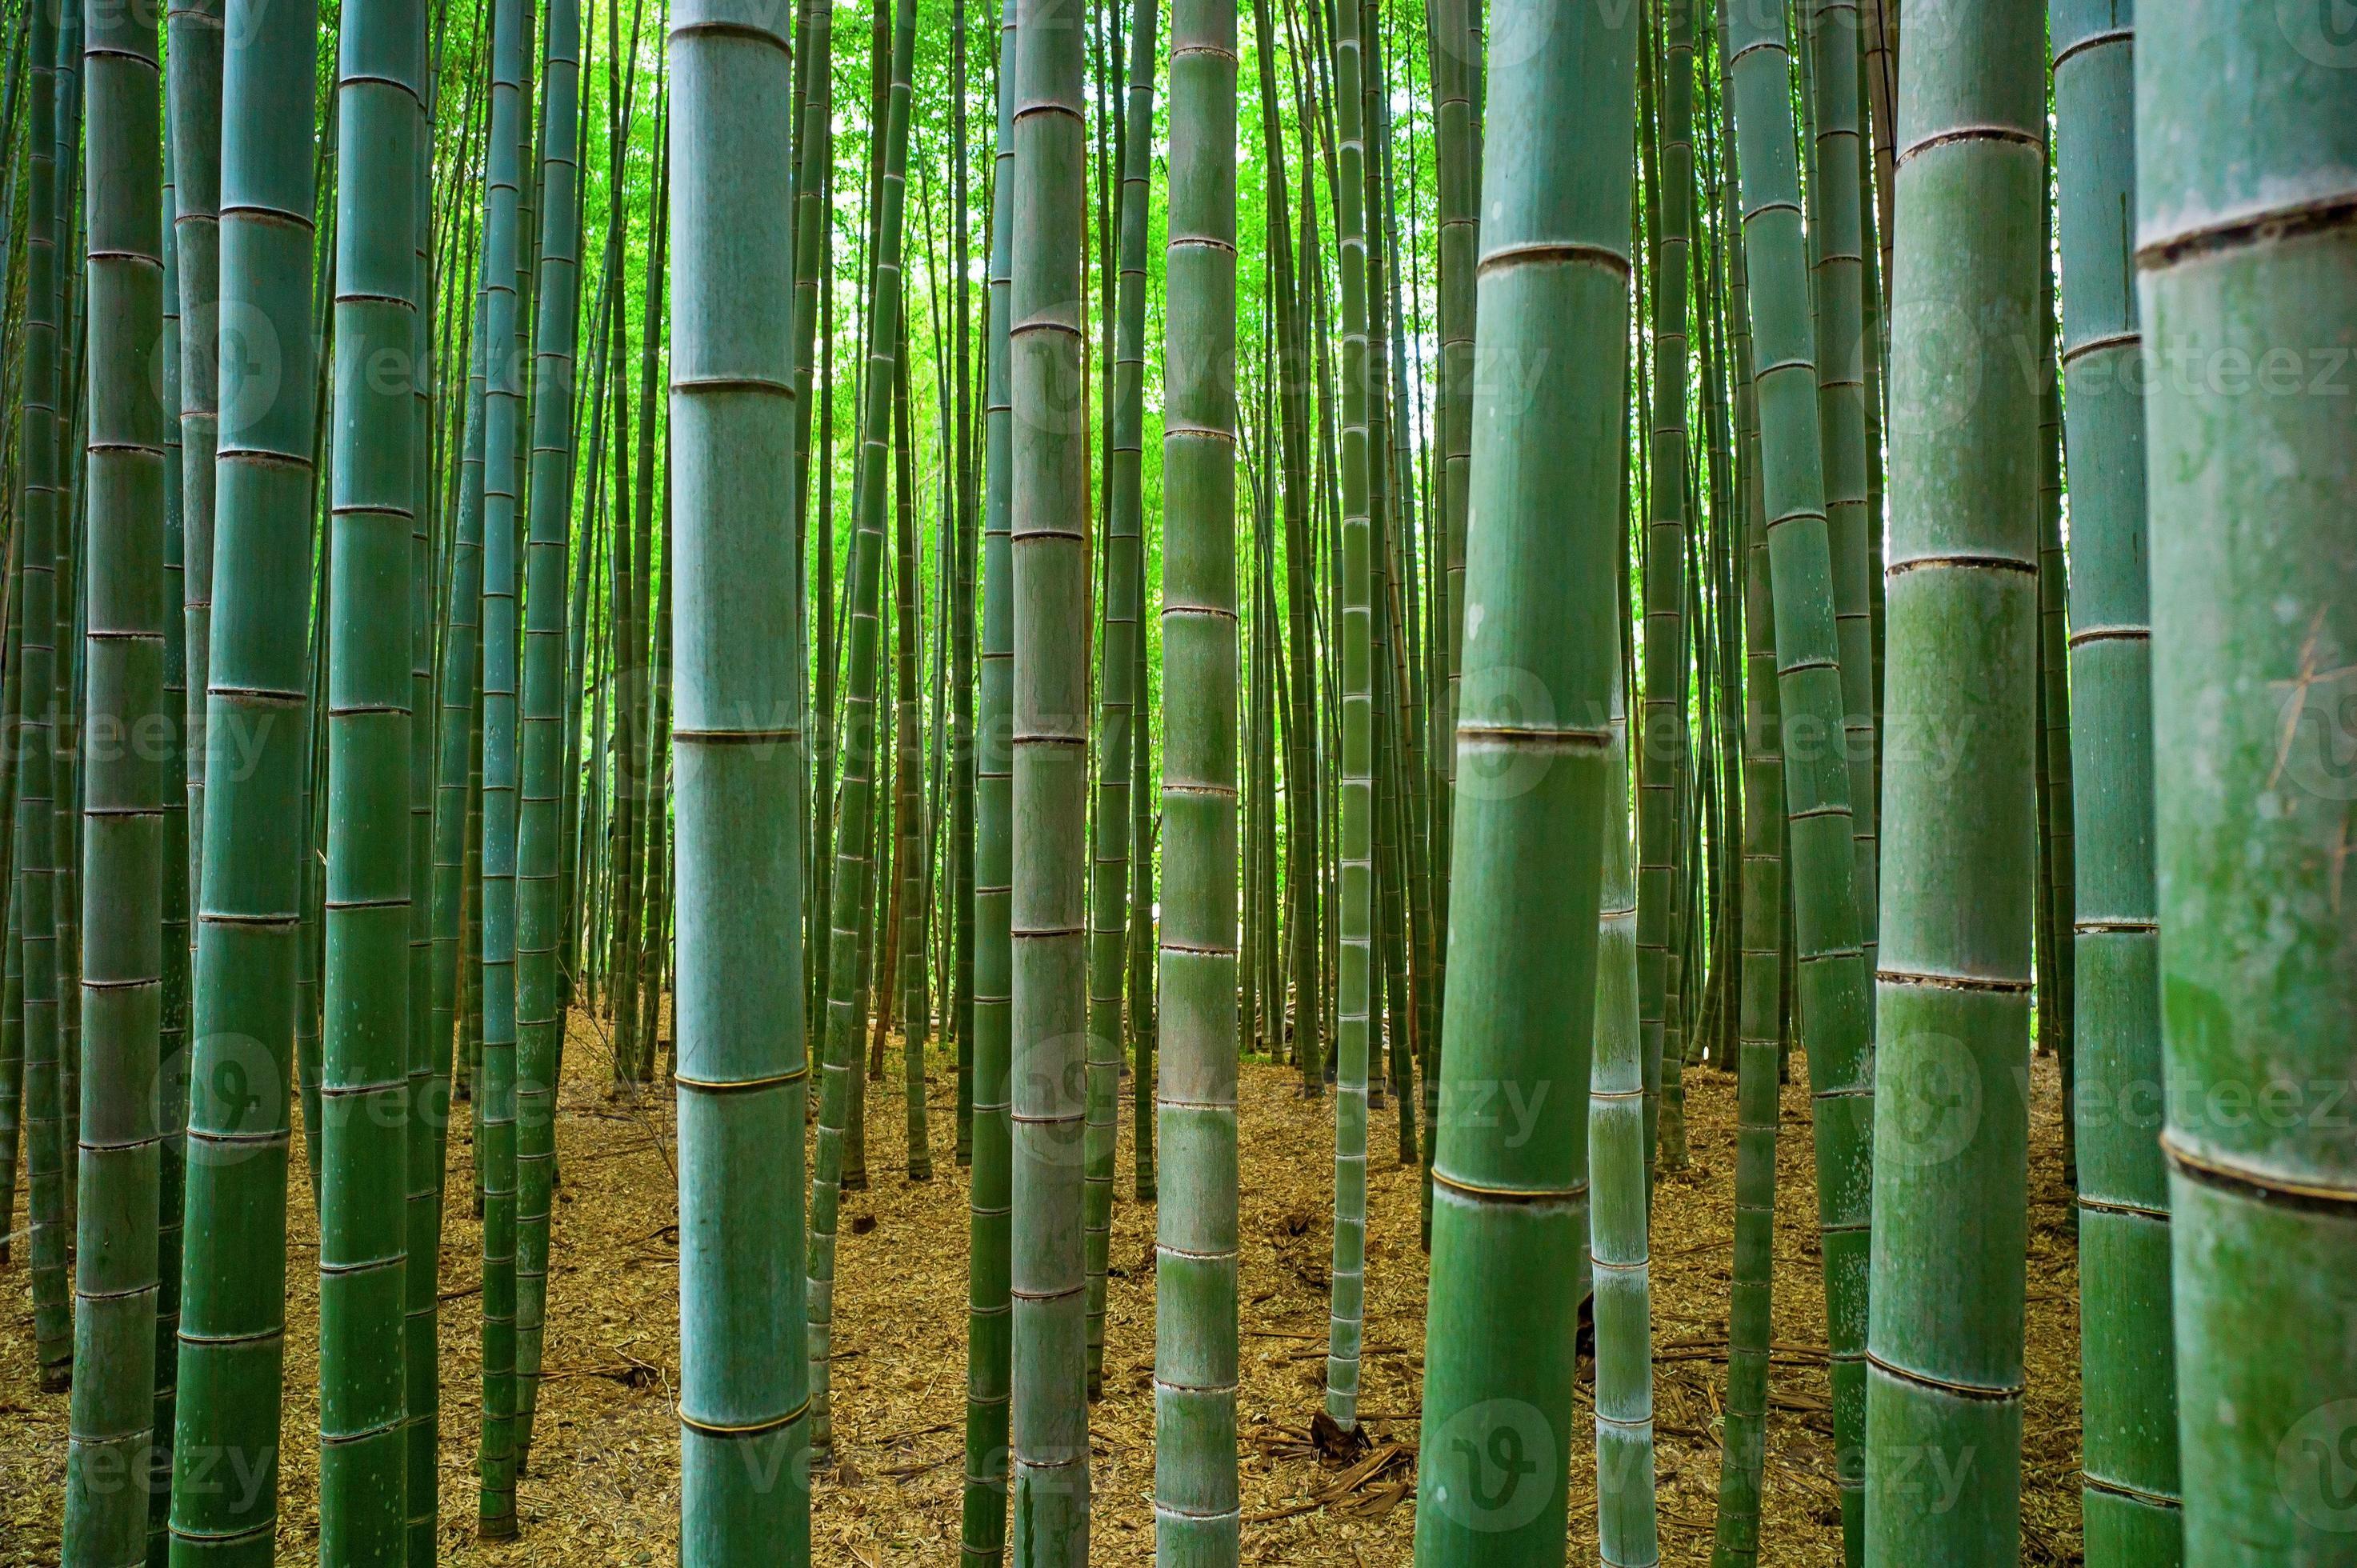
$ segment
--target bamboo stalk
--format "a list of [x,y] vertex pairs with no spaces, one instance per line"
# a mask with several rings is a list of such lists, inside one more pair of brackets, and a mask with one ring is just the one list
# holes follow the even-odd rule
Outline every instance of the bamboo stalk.
[[[2144,364],[2166,369],[2143,388],[2151,544],[2153,736],[2160,963],[2178,1384],[2187,1563],[2330,1559],[2347,1552],[2348,1509],[2330,1461],[2357,1368],[2339,1326],[2351,1320],[2357,1220],[2347,1133],[2314,1108],[2349,1079],[2357,991],[2344,875],[2350,843],[2348,671],[2357,654],[2347,499],[2355,482],[2346,402],[2318,381],[2357,321],[2357,186],[2344,153],[2357,98],[2340,40],[2306,14],[2204,3],[2147,10],[2136,38],[2136,236]],[[2266,366],[2299,366],[2315,395],[2274,393]],[[2292,1108],[2235,1115],[2234,1104]]]
[[565,743],[557,729],[568,704],[563,689],[574,459],[571,412],[581,229],[576,167],[572,155],[578,115],[580,16],[577,0],[550,0],[544,75],[550,155],[543,158],[537,329],[530,467],[533,469],[523,575],[526,596],[519,718],[521,770],[517,856],[517,1450],[519,1472],[527,1467],[544,1336],[560,1044],[565,1026],[559,976],[560,801]]
[[[1434,1182],[1431,1291],[1418,1481],[1417,1557],[1422,1564],[1559,1564],[1565,1559],[1580,1245],[1587,1230],[1587,1098],[1594,1030],[1612,676],[1620,661],[1614,578],[1624,517],[1622,488],[1636,57],[1634,30],[1568,2],[1534,10],[1489,83],[1503,151],[1483,171],[1479,361],[1474,377],[1463,671],[1459,694],[1449,979]],[[1475,1112],[1511,1092],[1529,1112],[1522,1120]]]
[[82,44],[87,89],[88,498],[83,651],[88,737],[83,804],[83,1042],[74,1290],[74,1377],[69,1411],[61,1562],[100,1568],[145,1560],[148,1478],[154,1421],[158,1197],[163,1136],[157,1100],[162,980],[163,777],[149,737],[162,709],[165,411],[149,381],[162,335],[160,69],[153,9],[90,7]]
[[1824,514],[1818,411],[1791,102],[1790,47],[1781,14],[1723,4],[1736,125],[1763,480],[1763,508],[1771,575],[1796,964],[1794,1011],[1807,1027],[1821,1251],[1828,1304],[1836,1453],[1846,1561],[1861,1561],[1864,1528],[1865,1339],[1871,1207],[1872,1087],[1870,1001],[1857,892],[1848,768],[1828,738],[1841,732],[1843,703],[1832,558]]
[[1626,700],[1616,656],[1610,698],[1607,797],[1602,826],[1595,1029],[1587,1117],[1592,1200],[1589,1245],[1596,1335],[1597,1483],[1600,1558],[1612,1568],[1649,1568],[1659,1562],[1655,1465],[1650,1235],[1643,1123],[1643,1039],[1639,1019],[1636,939],[1638,896],[1630,832]]
[[1089,1017],[1084,1235],[1087,1286],[1088,1391],[1092,1401],[1102,1394],[1107,1256],[1112,1216],[1118,1082],[1124,1043],[1123,983],[1128,958],[1133,709],[1146,695],[1135,684],[1141,607],[1143,507],[1140,472],[1143,417],[1146,243],[1150,201],[1146,175],[1151,151],[1158,0],[1138,0],[1132,17],[1118,220],[1118,276],[1110,455],[1111,510],[1108,517],[1095,742],[1097,758],[1089,939]]
[[1083,1210],[1086,1036],[1084,822],[1088,715],[1088,467],[1084,323],[1085,59],[1082,29],[1051,0],[1019,0],[1014,148],[1009,363],[1014,426],[1010,542],[1014,649],[1012,689],[1011,1095],[1014,1123],[1011,1229],[1013,1530],[1024,1568],[1064,1568],[1087,1562],[1090,1532]]
[[[1945,37],[1952,47],[1903,57],[1900,101],[1909,141],[1897,173],[1891,527],[1886,572],[1889,661],[1883,941],[1878,975],[1876,1204],[1868,1337],[1867,1561],[1874,1565],[1987,1563],[2019,1553],[2027,1095],[2036,805],[2038,401],[2036,381],[2017,382],[2016,346],[2036,343],[2044,264],[2040,12],[2026,0],[1953,8],[1928,0],[1910,14],[1917,38]],[[1952,1482],[1936,1493],[1907,1484],[1929,1457],[1948,1456]],[[1961,394],[1960,374],[1978,377],[1975,394]]]
[[970,1189],[968,1353],[961,1561],[963,1568],[986,1568],[1004,1561],[1007,1503],[1010,1338],[1011,1133],[1009,1083],[1013,605],[1010,541],[1013,424],[1009,357],[1013,139],[1017,20],[1016,0],[1000,0],[985,332],[983,587],[975,764],[974,1161]]
[[682,1267],[682,1563],[705,1568],[770,1557],[797,1565],[810,1562],[809,1451],[813,1425],[804,1341],[803,1122],[808,1098],[800,942],[805,804],[794,783],[805,766],[804,701],[794,582],[799,495],[779,477],[795,472],[794,211],[776,197],[791,180],[791,128],[778,113],[792,87],[783,16],[737,0],[692,0],[672,11],[669,42],[677,184],[667,191],[679,243],[671,329],[675,516],[669,578],[677,650],[678,963],[675,1010]]
[[325,1563],[369,1561],[402,1553],[407,1519],[406,1358],[385,1350],[403,1342],[407,1247],[411,965],[412,538],[417,508],[414,400],[407,378],[383,376],[379,355],[409,356],[416,339],[415,199],[425,61],[424,10],[404,0],[375,0],[343,11],[337,100],[341,165],[337,191],[338,251],[334,274],[335,432],[330,499],[333,592],[327,643],[328,847],[325,877],[325,973],[320,1086],[321,1549]]
[[2166,1159],[2158,1142],[2115,1110],[2159,1085],[2163,1069],[2158,908],[2154,863],[2154,716],[2144,410],[2129,379],[2142,349],[2131,236],[2113,218],[2135,193],[2134,35],[2104,8],[2057,4],[2049,7],[2059,176],[2057,204],[2072,521],[2068,679],[2080,710],[2071,736],[2077,872],[2074,900],[2056,912],[2074,924],[2076,1084],[2066,1110],[2077,1119],[2085,1551],[2092,1568],[2169,1567],[2183,1559],[2183,1529],[2169,1273],[2170,1199]]
[[[1167,834],[1158,958],[1159,1072],[1156,1118],[1169,1194],[1157,1212],[1156,1537],[1159,1563],[1205,1568],[1238,1563],[1241,1534],[1236,1432],[1238,1273],[1236,1089],[1238,631],[1235,532],[1236,25],[1233,0],[1175,0],[1171,16],[1169,224],[1165,263],[1168,304],[1164,349],[1163,819]],[[1139,60],[1150,63],[1152,0],[1141,0]],[[1132,148],[1138,147],[1147,115],[1133,95]]]
[[207,732],[210,625],[214,601],[219,418],[221,193],[226,137],[224,11],[221,0],[183,0],[167,10],[167,112],[171,123],[172,180],[175,191],[174,242],[179,313],[183,321],[177,411],[182,425],[183,632],[188,661],[185,785],[191,822],[200,826],[190,837],[187,878],[192,899],[200,897],[209,752]]
[[33,79],[28,95],[26,274],[22,347],[24,388],[19,412],[20,531],[25,615],[22,740],[28,764],[15,806],[16,899],[22,907],[25,1160],[36,1367],[41,1391],[56,1394],[68,1387],[73,1346],[66,1265],[62,1035],[59,995],[60,967],[55,911],[59,888],[53,847],[58,740],[57,668],[60,622],[55,545],[63,515],[58,410],[61,389],[59,229],[53,145],[44,127],[56,117],[58,20],[46,7],[35,5],[27,27]]
[[520,310],[522,140],[526,131],[521,80],[530,26],[526,0],[494,0],[491,118],[486,162],[485,329],[486,366],[483,534],[480,886],[482,1023],[476,1151],[482,1200],[482,1418],[479,1454],[478,1535],[487,1541],[511,1539],[518,1530],[515,1501],[516,1122],[515,898],[519,497],[522,476],[518,449],[522,402],[517,338]]
[[[847,583],[848,625],[843,787],[832,887],[830,989],[809,1224],[807,1309],[812,1464],[829,1464],[834,1447],[828,1359],[831,1346],[837,1213],[840,1191],[851,1184],[845,1124],[856,1113],[864,981],[860,953],[873,869],[869,847],[876,800],[877,650],[886,474],[894,367],[900,341],[902,180],[896,176],[886,184],[887,199],[879,213],[878,265],[874,272],[856,466],[856,509]],[[884,152],[896,169],[905,169],[908,126],[908,82],[914,39],[913,0],[902,0],[893,28],[891,114]]]

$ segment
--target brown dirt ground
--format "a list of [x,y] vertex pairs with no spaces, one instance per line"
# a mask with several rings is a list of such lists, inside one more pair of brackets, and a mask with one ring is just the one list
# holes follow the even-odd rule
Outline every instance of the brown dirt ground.
[[[456,1563],[644,1564],[676,1561],[674,1207],[668,1098],[631,1106],[604,1097],[608,1060],[597,1026],[576,1015],[568,1050],[546,1364],[533,1472],[521,1485],[522,1541],[498,1549],[478,1546],[472,1530],[479,1232],[464,1202],[471,1140],[454,1128],[451,1213],[442,1259],[444,1561]],[[936,1180],[903,1180],[896,1081],[868,1087],[869,1192],[847,1197],[838,1272],[834,1419],[845,1467],[815,1495],[817,1560],[844,1568],[953,1563],[960,1525],[967,1174],[951,1162],[955,1073],[937,1053],[930,1077]],[[1330,1192],[1330,1102],[1304,1102],[1285,1069],[1248,1063],[1243,1077],[1244,1555],[1246,1563],[1381,1568],[1410,1562],[1415,1510],[1409,1451],[1361,1477],[1319,1464],[1305,1440],[1322,1387]],[[1705,1068],[1686,1075],[1693,1165],[1663,1178],[1654,1236],[1658,1458],[1664,1563],[1707,1563],[1715,1506],[1732,1210],[1733,1079]],[[1779,1157],[1774,1355],[1763,1561],[1775,1565],[1839,1563],[1805,1090],[1797,1081],[1784,1092]],[[2079,1562],[2076,1256],[2061,1174],[2055,1069],[2041,1060],[2032,1139],[2023,1562]],[[1096,1562],[1151,1563],[1152,1210],[1131,1201],[1129,1122],[1124,1111],[1109,1297],[1104,1401],[1094,1412]],[[1375,1440],[1413,1447],[1420,1386],[1425,1262],[1417,1244],[1417,1172],[1398,1163],[1394,1113],[1372,1118],[1364,1410]],[[34,1389],[28,1295],[21,1252],[0,1280],[0,1566],[56,1563],[67,1400]],[[290,1209],[289,1326],[279,1559],[309,1562],[316,1552],[316,1222],[306,1184],[296,1180]],[[1593,1451],[1583,1434],[1572,1469],[1573,1561],[1595,1560]]]

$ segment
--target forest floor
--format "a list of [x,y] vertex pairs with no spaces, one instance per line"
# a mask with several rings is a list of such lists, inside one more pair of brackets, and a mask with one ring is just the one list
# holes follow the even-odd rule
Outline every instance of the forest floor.
[[[675,1210],[670,1098],[608,1099],[609,1058],[598,1026],[573,1017],[558,1129],[559,1171],[544,1386],[531,1471],[520,1485],[521,1541],[493,1549],[473,1539],[480,1229],[469,1214],[471,1137],[453,1126],[451,1210],[441,1261],[443,1561],[468,1564],[655,1564],[677,1561]],[[1351,1469],[1318,1458],[1308,1428],[1322,1402],[1331,1187],[1331,1101],[1304,1101],[1289,1069],[1247,1062],[1242,1079],[1243,1558],[1249,1563],[1388,1568],[1411,1562],[1426,1281],[1416,1168],[1399,1162],[1394,1107],[1372,1116],[1365,1370],[1361,1406],[1375,1449]],[[815,1487],[814,1560],[832,1568],[940,1567],[957,1561],[963,1465],[967,1174],[952,1161],[955,1069],[936,1052],[928,1075],[934,1180],[905,1180],[898,1045],[866,1096],[868,1191],[845,1195],[837,1272],[834,1400],[841,1466]],[[1652,1247],[1663,1562],[1707,1563],[1717,1489],[1732,1220],[1733,1078],[1704,1068],[1685,1075],[1692,1164],[1661,1178]],[[1774,1336],[1762,1562],[1772,1565],[1840,1563],[1803,1061],[1796,1057],[1779,1139]],[[2031,1144],[2023,1563],[2080,1562],[2077,1280],[2053,1062],[2039,1061]],[[1141,1565],[1153,1561],[1152,1458],[1153,1210],[1132,1200],[1129,1081],[1125,1079],[1102,1402],[1093,1413],[1093,1562]],[[19,1182],[13,1263],[0,1274],[0,1566],[56,1563],[67,1398],[36,1391]],[[310,1563],[317,1552],[317,1226],[307,1184],[296,1178],[289,1208],[288,1330],[279,1561]],[[1584,1364],[1571,1478],[1573,1563],[1596,1560],[1590,1367]]]

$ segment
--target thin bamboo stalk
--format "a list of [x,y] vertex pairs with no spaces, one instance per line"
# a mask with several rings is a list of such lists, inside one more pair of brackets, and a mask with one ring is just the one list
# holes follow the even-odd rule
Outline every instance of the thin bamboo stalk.
[[28,100],[25,305],[22,328],[23,392],[19,411],[19,534],[25,583],[21,732],[27,765],[15,806],[16,904],[22,908],[25,1157],[35,1358],[39,1387],[47,1393],[66,1391],[72,1356],[71,1317],[67,1294],[59,961],[55,908],[59,888],[53,851],[58,711],[57,646],[61,632],[55,545],[64,511],[58,413],[61,386],[59,230],[54,144],[45,128],[56,117],[58,19],[46,6],[34,5],[27,31],[32,76]]
[[185,785],[192,823],[187,875],[192,898],[200,897],[209,751],[206,712],[209,705],[210,624],[213,607],[219,412],[221,195],[227,125],[224,99],[224,10],[221,0],[185,0],[167,8],[167,113],[171,123],[176,267],[182,334],[177,410],[182,424],[183,545],[182,606],[188,663]]
[[[887,199],[879,212],[878,254],[885,263],[873,272],[866,375],[862,383],[855,521],[847,584],[846,703],[843,724],[844,769],[832,886],[830,987],[807,1250],[808,1378],[813,1465],[829,1464],[834,1447],[828,1359],[831,1353],[836,1225],[840,1192],[851,1179],[845,1126],[856,1113],[862,1013],[861,932],[871,900],[871,828],[875,825],[879,612],[890,405],[900,335],[903,182],[897,175],[884,186]],[[914,46],[913,0],[901,0],[893,26],[891,113],[884,150],[899,169],[905,169],[908,130],[908,83]]]
[[1813,346],[1801,220],[1791,89],[1790,45],[1781,14],[1722,3],[1738,152],[1749,323],[1756,357],[1765,524],[1770,552],[1797,970],[1795,1012],[1807,1029],[1821,1251],[1826,1288],[1836,1455],[1846,1561],[1861,1561],[1864,1530],[1865,1338],[1871,1206],[1872,1079],[1868,972],[1864,963],[1846,762],[1827,740],[1841,731],[1843,706],[1831,552],[1825,523]]
[[1685,603],[1688,572],[1688,525],[1684,481],[1690,457],[1687,425],[1688,288],[1693,182],[1691,142],[1693,7],[1688,0],[1664,0],[1659,70],[1660,144],[1654,158],[1659,191],[1652,194],[1652,406],[1647,423],[1649,471],[1643,575],[1642,707],[1637,755],[1640,1005],[1651,1075],[1659,1088],[1658,1162],[1673,1171],[1687,1163],[1682,1083],[1684,1034],[1675,955],[1687,776],[1689,665]]
[[476,1151],[482,1203],[481,1430],[479,1449],[478,1536],[490,1541],[517,1534],[515,1431],[516,1026],[515,895],[519,505],[523,467],[518,450],[522,417],[519,338],[522,139],[528,129],[521,80],[531,31],[528,0],[495,0],[493,24],[491,121],[486,161],[485,341],[487,381],[484,407],[480,885],[482,1021]]
[[1858,113],[1861,35],[1857,0],[1815,0],[1810,64],[1813,127],[1811,215],[1817,232],[1813,251],[1817,377],[1823,463],[1843,693],[1843,751],[1850,772],[1856,897],[1867,969],[1875,968],[1878,929],[1874,647],[1869,532],[1880,532],[1879,514],[1868,515],[1868,470],[1878,456],[1866,446],[1863,299],[1862,139]]
[[1129,23],[1130,53],[1118,211],[1118,274],[1110,450],[1112,502],[1107,525],[1095,743],[1097,762],[1090,905],[1086,1160],[1084,1219],[1089,1398],[1102,1395],[1106,1276],[1112,1216],[1118,1082],[1124,1043],[1123,984],[1128,954],[1133,708],[1144,696],[1135,686],[1137,643],[1142,635],[1140,596],[1143,509],[1140,470],[1143,420],[1146,252],[1158,0],[1137,0]]
[[974,1161],[970,1189],[967,1394],[961,1554],[962,1568],[989,1568],[1004,1560],[1006,1525],[1011,1339],[1010,1319],[1011,1129],[1010,1113],[1013,612],[1011,545],[1013,420],[1009,342],[1012,250],[1011,244],[1017,13],[1016,0],[999,0],[985,336],[983,585],[975,764]]
[[1338,7],[1333,65],[1339,153],[1336,214],[1341,334],[1340,543],[1333,563],[1340,627],[1339,878],[1334,1213],[1326,1395],[1327,1412],[1347,1432],[1355,1430],[1362,1355],[1366,1200],[1366,1087],[1373,1003],[1373,690],[1372,657],[1371,472],[1364,115],[1365,9],[1359,0],[1346,0]]
[[520,708],[521,789],[517,854],[517,1452],[519,1471],[527,1468],[544,1337],[558,1071],[564,1022],[560,984],[560,812],[565,741],[557,730],[567,705],[564,685],[568,552],[575,467],[571,413],[581,230],[577,168],[574,160],[581,46],[578,0],[549,0],[544,81],[549,129],[542,170],[541,228],[529,532],[524,560],[525,613]]
[[1613,671],[1599,903],[1595,1031],[1587,1117],[1592,1200],[1589,1245],[1596,1337],[1598,1523],[1600,1558],[1609,1568],[1649,1568],[1659,1562],[1653,1412],[1649,1211],[1644,1155],[1642,1034],[1639,1019],[1636,940],[1638,897],[1630,829],[1626,700],[1618,656]]

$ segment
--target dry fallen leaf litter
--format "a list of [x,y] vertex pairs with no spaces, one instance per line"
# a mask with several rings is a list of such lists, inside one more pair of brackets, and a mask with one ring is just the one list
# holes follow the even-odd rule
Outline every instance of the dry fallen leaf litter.
[[[670,1096],[609,1100],[603,1030],[576,1014],[567,1045],[544,1384],[530,1472],[520,1483],[521,1540],[493,1548],[473,1539],[480,1230],[470,1211],[471,1137],[454,1124],[441,1283],[443,1561],[466,1564],[655,1564],[677,1561],[675,1234]],[[1321,1421],[1331,1183],[1331,1101],[1305,1101],[1289,1069],[1247,1062],[1242,1074],[1243,1383],[1239,1413],[1245,1562],[1318,1568],[1388,1568],[1411,1562],[1426,1276],[1418,1242],[1419,1173],[1399,1162],[1393,1109],[1372,1120],[1363,1433],[1346,1437]],[[967,1174],[952,1162],[954,1069],[945,1050],[932,1054],[929,1093],[935,1179],[913,1185],[902,1176],[898,1050],[889,1079],[868,1084],[868,1191],[845,1195],[837,1275],[834,1409],[842,1465],[815,1487],[813,1537],[820,1563],[891,1568],[956,1562],[963,1474]],[[1732,1214],[1734,1079],[1705,1068],[1685,1074],[1692,1166],[1662,1176],[1653,1233],[1658,1476],[1664,1563],[1706,1563],[1715,1513]],[[1803,1061],[1782,1098],[1764,1563],[1840,1563]],[[2029,1565],[2079,1563],[2077,1265],[2052,1061],[2039,1061],[2031,1153],[2022,1560]],[[1094,1563],[1151,1563],[1153,1208],[1134,1202],[1125,1082],[1105,1337],[1104,1398],[1092,1412]],[[0,1276],[0,1568],[56,1563],[67,1397],[36,1391],[19,1182],[13,1262]],[[278,1558],[308,1563],[317,1554],[317,1230],[298,1132],[289,1207],[288,1323]],[[1595,1561],[1592,1403],[1584,1382],[1571,1475],[1573,1563]]]

